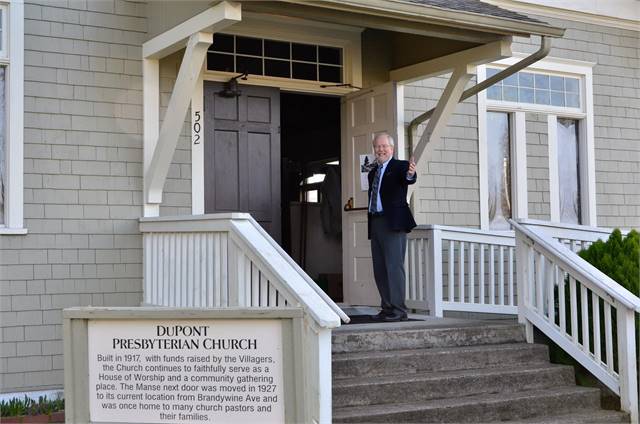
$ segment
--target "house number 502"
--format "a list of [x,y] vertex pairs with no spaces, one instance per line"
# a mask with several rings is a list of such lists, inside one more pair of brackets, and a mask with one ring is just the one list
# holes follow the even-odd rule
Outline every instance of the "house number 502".
[[201,130],[201,125],[200,121],[201,119],[201,115],[200,111],[195,111],[195,119],[193,125],[193,144],[200,144],[201,134],[200,136]]

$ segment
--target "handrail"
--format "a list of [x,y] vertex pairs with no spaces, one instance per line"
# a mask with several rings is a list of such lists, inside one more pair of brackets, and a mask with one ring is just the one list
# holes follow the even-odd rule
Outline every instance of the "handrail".
[[[144,233],[163,232],[180,232],[229,231],[250,248],[256,240],[251,241],[251,234],[244,234],[248,230],[257,232],[253,236],[260,235],[261,249],[252,249],[251,253],[260,259],[273,275],[278,277],[280,284],[299,302],[321,328],[334,328],[340,325],[339,317],[348,322],[349,318],[344,313],[276,243],[248,213],[228,213],[224,214],[213,214],[190,216],[177,216],[146,218],[140,218],[140,231]],[[281,274],[288,265],[298,278],[301,285],[296,288],[293,281],[288,280]],[[269,253],[269,248],[275,249]],[[242,223],[250,226],[246,228]],[[308,287],[312,291],[305,291]]]
[[434,224],[429,224],[427,225],[419,225],[415,227],[412,231],[427,230],[440,230],[449,232],[454,233],[463,233],[492,237],[494,236],[508,238],[514,238],[514,231],[488,231],[474,228],[464,227],[458,227]]
[[640,299],[601,271],[583,259],[578,256],[568,248],[556,242],[547,235],[540,234],[522,225],[519,221],[509,220],[512,226],[527,237],[531,243],[537,245],[538,248],[548,255],[553,256],[555,261],[559,263],[576,274],[583,280],[587,281],[606,293],[622,305],[636,312],[640,313]]

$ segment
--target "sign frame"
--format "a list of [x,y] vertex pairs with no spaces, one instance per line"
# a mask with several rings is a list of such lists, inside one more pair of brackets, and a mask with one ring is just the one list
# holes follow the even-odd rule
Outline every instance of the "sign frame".
[[177,320],[210,320],[218,325],[226,320],[231,321],[264,319],[280,321],[282,332],[282,341],[284,413],[286,423],[303,422],[305,397],[300,395],[304,390],[302,354],[296,345],[301,343],[303,335],[303,313],[301,308],[264,308],[256,309],[234,308],[216,310],[192,308],[140,307],[77,307],[63,310],[64,360],[65,406],[65,418],[67,423],[84,422],[98,424],[111,424],[111,422],[91,421],[90,410],[88,328],[89,321],[123,321],[156,320],[160,321]]

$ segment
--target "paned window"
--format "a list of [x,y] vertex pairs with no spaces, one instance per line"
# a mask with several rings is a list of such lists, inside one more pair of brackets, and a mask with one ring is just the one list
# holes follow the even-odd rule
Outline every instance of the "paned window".
[[487,122],[488,192],[489,230],[510,230],[508,219],[512,217],[511,194],[511,176],[510,133],[509,114],[501,112],[487,112]]
[[576,224],[580,224],[581,222],[579,163],[579,146],[578,121],[574,119],[565,119],[557,118],[557,157],[559,192],[559,208],[560,222]]
[[[520,71],[498,82],[487,89],[487,98],[493,100],[561,107],[576,108],[581,108],[580,87],[580,79],[572,77]],[[497,74],[501,69],[493,68],[486,68],[487,78]]]
[[343,52],[341,48],[276,40],[239,36],[219,33],[214,35],[214,40],[207,54],[207,70],[241,73],[245,72],[249,74],[294,79],[335,83],[343,83]]

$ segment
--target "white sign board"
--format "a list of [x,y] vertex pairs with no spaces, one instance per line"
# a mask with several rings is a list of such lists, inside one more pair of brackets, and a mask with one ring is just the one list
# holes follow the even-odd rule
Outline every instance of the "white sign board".
[[368,175],[370,171],[376,168],[376,163],[374,154],[362,154],[359,156],[360,170],[360,182],[362,191],[368,191],[369,187],[368,179]]
[[284,419],[282,329],[280,320],[173,320],[169,321],[147,320],[126,321],[110,320],[97,320],[88,322],[89,377],[90,391],[90,417],[92,421],[138,423],[193,423],[197,422],[222,423],[283,423]]

